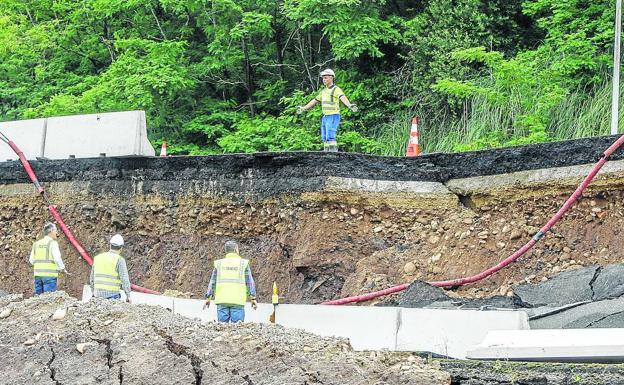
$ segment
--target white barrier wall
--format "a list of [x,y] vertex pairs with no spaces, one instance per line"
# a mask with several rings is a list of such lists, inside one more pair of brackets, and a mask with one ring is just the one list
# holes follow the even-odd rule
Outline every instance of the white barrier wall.
[[[354,350],[379,350],[428,352],[456,358],[466,358],[467,352],[477,346],[491,330],[523,330],[529,328],[528,318],[525,312],[504,310],[500,311],[455,310],[437,309],[413,309],[388,307],[311,305],[281,304],[276,307],[276,323],[285,327],[301,329],[322,336],[348,338]],[[133,304],[159,305],[171,309],[174,313],[206,322],[216,321],[216,304],[212,304],[209,309],[203,310],[204,301],[199,299],[184,299],[133,292],[131,296]],[[259,304],[255,312],[248,303],[245,309],[245,322],[268,323],[274,307],[270,304]],[[92,297],[87,285],[83,292],[83,301],[87,301]]]
[[456,358],[465,358],[469,349],[479,344],[491,330],[522,330],[529,329],[528,317],[525,312],[503,310],[493,311],[432,309],[399,308],[401,322],[397,334],[396,351],[425,351]]
[[384,349],[395,350],[396,344],[396,333],[399,319],[397,308],[386,307],[341,306],[321,305],[279,305],[275,322],[286,327],[302,329],[312,333],[324,336],[346,337],[350,340],[352,347],[356,350],[379,350]]
[[[56,117],[0,123],[0,130],[23,151],[27,159],[34,159],[38,157],[44,157],[50,159],[65,159],[72,155],[78,158],[97,157],[101,154],[108,156],[155,156],[155,151],[148,140],[145,115],[144,111],[126,111],[109,113]],[[16,155],[5,143],[0,143],[0,161],[19,159]]]
[[624,362],[624,329],[551,329],[529,330],[497,331],[489,332],[483,342],[470,350],[467,358],[476,359],[537,361],[574,362]]

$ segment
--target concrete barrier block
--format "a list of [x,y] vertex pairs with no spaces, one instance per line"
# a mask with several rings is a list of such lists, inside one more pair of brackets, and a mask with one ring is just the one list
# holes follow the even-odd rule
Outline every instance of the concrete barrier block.
[[323,336],[347,337],[355,350],[378,350],[383,349],[394,350],[396,345],[396,334],[398,318],[398,308],[382,307],[337,306],[325,305],[279,305],[276,319],[276,323],[290,328],[297,328]]
[[48,118],[48,121],[44,156],[50,159],[65,159],[72,155],[78,158],[91,157],[96,157],[103,153],[107,156],[130,156],[134,155],[155,156],[155,150],[148,142],[144,111],[126,111],[120,112]]
[[[131,299],[133,304],[143,304],[155,306],[161,306],[172,311],[173,311],[174,307],[174,298],[160,295],[156,295],[137,292],[133,291],[131,294]],[[126,297],[123,294],[122,297]]]
[[493,331],[489,332],[483,342],[468,351],[467,357],[471,359],[538,361],[571,362],[603,362],[607,363],[624,362],[624,329],[553,329]]
[[481,342],[491,330],[520,330],[529,329],[528,317],[525,312],[517,311],[445,310],[441,309],[416,309],[400,308],[400,325],[397,335],[396,351],[415,351],[428,352],[461,359],[465,358],[468,351]]
[[[45,119],[34,119],[28,120],[4,122],[0,122],[0,132],[6,135],[9,139],[15,143],[24,154],[27,159],[33,160],[39,157],[43,156],[43,147]],[[0,142],[0,163],[9,160],[17,160],[18,156],[15,153],[7,144]]]

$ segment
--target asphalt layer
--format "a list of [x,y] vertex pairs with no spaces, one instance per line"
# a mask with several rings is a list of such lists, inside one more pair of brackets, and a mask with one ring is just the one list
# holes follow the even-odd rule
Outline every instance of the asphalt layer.
[[[102,180],[161,180],[172,181],[207,179],[238,180],[253,179],[257,180],[278,178],[295,180],[289,188],[296,190],[299,182],[308,185],[319,182],[315,178],[325,176],[349,177],[366,179],[445,182],[451,179],[507,173],[526,170],[596,163],[606,149],[616,140],[617,136],[600,137],[452,154],[444,153],[426,154],[415,158],[397,157],[387,157],[350,153],[294,152],[214,155],[208,156],[136,157],[70,159],[31,161],[32,165],[41,181]],[[30,182],[18,161],[0,162],[0,184]],[[611,156],[612,160],[624,158],[624,151],[620,149]]]

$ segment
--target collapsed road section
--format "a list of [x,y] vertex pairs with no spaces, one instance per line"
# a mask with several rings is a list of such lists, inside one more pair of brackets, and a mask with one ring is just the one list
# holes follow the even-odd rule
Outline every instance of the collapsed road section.
[[[158,290],[174,289],[200,296],[205,289],[212,261],[221,256],[224,240],[233,238],[241,242],[241,252],[251,260],[257,275],[260,300],[267,300],[274,280],[289,302],[318,302],[385,288],[417,279],[432,280],[455,278],[475,273],[498,262],[529,239],[568,196],[613,138],[608,137],[459,154],[432,154],[414,159],[390,158],[351,154],[293,153],[156,158],[98,158],[32,162],[33,168],[82,244],[91,254],[106,247],[106,239],[115,232],[124,233],[132,282]],[[618,262],[622,211],[622,153],[618,150],[584,195],[540,245],[508,269],[459,293],[474,296],[496,293],[511,294],[511,286],[526,280],[543,280],[560,271],[586,265]],[[1,287],[26,294],[30,292],[30,271],[24,257],[47,215],[17,161],[0,163],[1,216],[0,258],[6,266]],[[69,257],[68,268],[76,274],[61,281],[61,287],[78,296],[89,272],[63,239],[60,246]]]

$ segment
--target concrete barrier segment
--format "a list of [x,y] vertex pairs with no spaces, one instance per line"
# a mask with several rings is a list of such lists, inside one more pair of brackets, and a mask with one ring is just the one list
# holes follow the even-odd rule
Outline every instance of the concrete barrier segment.
[[482,341],[491,330],[525,330],[530,328],[527,314],[521,311],[505,310],[489,311],[469,310],[423,309],[401,308],[401,318],[397,334],[396,351],[413,351],[428,352],[459,359],[466,359],[467,352]]
[[558,329],[524,330],[490,331],[482,342],[468,352],[467,357],[471,359],[500,360],[541,361],[566,362],[624,362],[624,329]]
[[[7,122],[0,123],[0,130],[21,149],[29,161],[41,156],[50,159],[66,159],[72,156],[79,158],[99,157],[101,153],[109,157],[116,156],[155,156],[155,151],[147,137],[147,131],[145,111],[126,111],[118,112],[57,117]],[[13,160],[19,159],[9,146],[0,142],[0,161]]]

